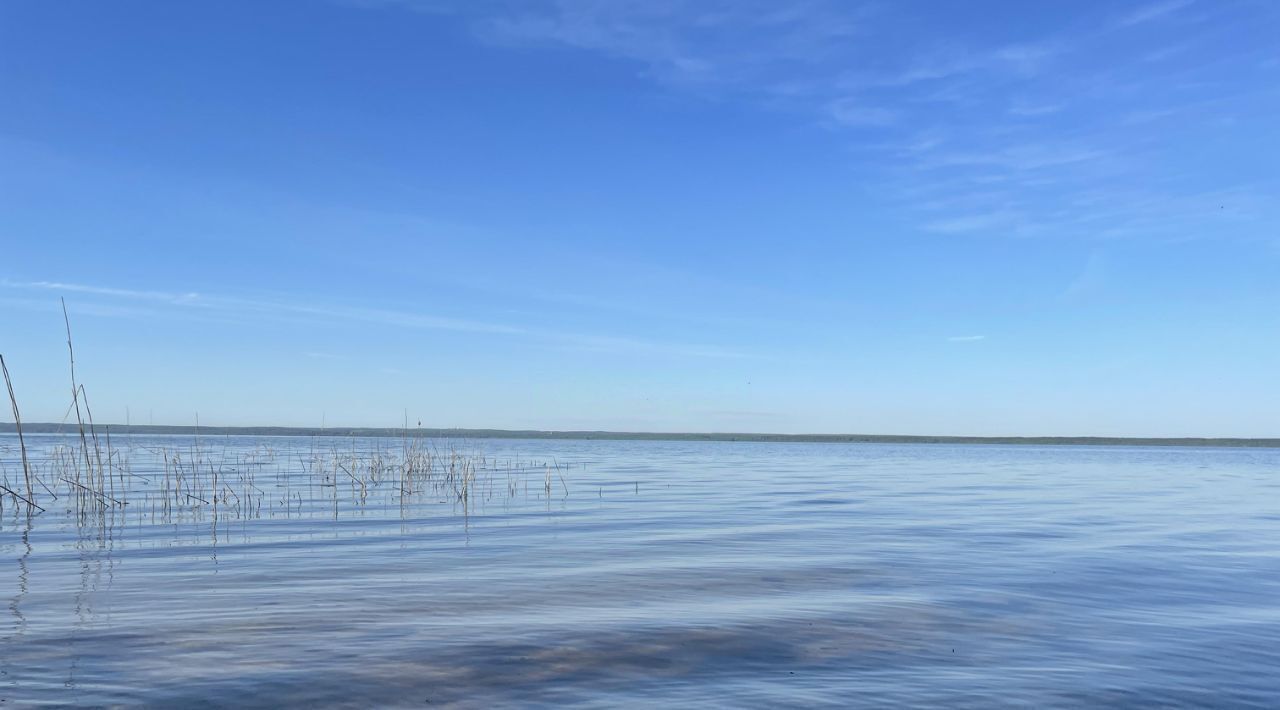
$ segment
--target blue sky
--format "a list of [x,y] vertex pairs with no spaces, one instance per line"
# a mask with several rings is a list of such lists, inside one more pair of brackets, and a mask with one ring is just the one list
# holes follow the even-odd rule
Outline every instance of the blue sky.
[[397,425],[407,412],[428,427],[971,434],[1280,436],[1280,5],[1262,0],[1119,2],[513,2],[398,0],[212,2],[12,0],[0,5],[0,339],[27,420],[62,421],[69,401],[59,297],[68,300],[82,376],[99,420],[206,424]]

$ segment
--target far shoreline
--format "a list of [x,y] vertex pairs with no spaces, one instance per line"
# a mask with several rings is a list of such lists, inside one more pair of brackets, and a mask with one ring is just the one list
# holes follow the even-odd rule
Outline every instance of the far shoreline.
[[[97,424],[95,429],[120,434],[235,436],[284,436],[418,438],[587,440],[622,441],[686,441],[803,443],[958,444],[1018,445],[1215,447],[1246,448],[1280,448],[1280,438],[1188,437],[1014,436],[942,436],[920,435],[720,433],[716,432],[688,433],[660,432],[573,431],[440,428],[310,427],[285,427]],[[22,424],[23,434],[51,434],[76,432],[76,424],[37,423]],[[8,434],[17,433],[13,422],[0,422],[0,433]]]

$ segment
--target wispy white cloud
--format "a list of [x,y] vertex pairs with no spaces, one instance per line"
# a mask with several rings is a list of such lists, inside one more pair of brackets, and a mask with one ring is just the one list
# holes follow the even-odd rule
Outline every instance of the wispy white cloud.
[[941,45],[924,37],[905,36],[886,48],[883,29],[908,20],[893,6],[870,1],[809,0],[782,4],[765,0],[654,0],[644,3],[573,0],[514,2],[492,1],[452,5],[431,0],[345,0],[344,4],[366,7],[399,7],[457,17],[470,26],[481,40],[498,46],[540,46],[570,48],[633,62],[651,79],[685,91],[722,93],[752,98],[765,104],[793,108],[852,127],[881,126],[898,117],[898,110],[870,101],[869,91],[898,90],[974,75],[1033,77],[1064,50],[1059,41],[1033,39],[990,46]]
[[1089,146],[1044,142],[1040,143],[1023,143],[980,152],[976,151],[943,153],[932,155],[921,159],[920,166],[926,168],[942,168],[968,166],[991,166],[1013,171],[1025,172],[1058,167],[1100,159],[1107,155],[1105,150]]
[[193,292],[179,293],[135,290],[90,286],[86,285],[44,281],[26,282],[14,282],[6,280],[0,280],[0,286],[15,288],[26,288],[52,290],[144,300],[164,301],[174,303],[194,303],[200,300],[199,294]]
[[[92,302],[94,303],[76,303],[72,306],[74,315],[86,315],[113,318],[153,318],[162,316],[161,312],[153,308],[142,306]],[[55,300],[44,298],[25,297],[23,298],[0,298],[0,307],[14,311],[30,311],[48,313],[55,323],[62,318],[61,305]]]
[[843,99],[833,102],[829,107],[829,112],[832,119],[839,124],[846,126],[884,126],[892,123],[897,114],[885,108],[865,105],[858,99]]
[[[51,290],[135,301],[162,302],[185,308],[199,308],[201,314],[247,320],[268,317],[286,320],[327,323],[350,322],[401,328],[435,330],[529,338],[573,349],[597,352],[662,355],[676,357],[717,358],[744,358],[750,355],[736,349],[713,345],[684,343],[623,336],[563,331],[467,319],[454,318],[404,311],[335,305],[315,305],[263,299],[250,299],[210,295],[188,298],[170,293],[48,281],[18,282],[0,280],[0,287],[22,290]],[[110,304],[76,304],[77,309],[87,313],[111,314]],[[329,359],[337,356],[313,351],[307,357]],[[157,310],[147,313],[152,317],[162,315]]]
[[1001,47],[990,54],[992,60],[1022,75],[1031,76],[1039,72],[1043,65],[1061,52],[1061,48],[1054,43],[1048,42],[1018,44]]
[[1137,110],[1126,113],[1121,119],[1123,123],[1129,125],[1144,124],[1149,123],[1173,116],[1179,112],[1175,109],[1146,109],[1144,110]]
[[1123,27],[1138,25],[1160,19],[1192,4],[1194,0],[1161,0],[1140,7],[1124,15],[1117,20],[1117,25]]
[[[770,84],[778,80],[777,65],[814,66],[845,48],[849,40],[861,33],[861,11],[856,5],[819,0],[790,5],[756,1],[658,0],[642,3],[601,2],[597,0],[564,0],[554,3],[519,3],[483,13],[474,19],[478,34],[492,42],[506,44],[557,44],[629,59],[644,65],[651,75],[661,80],[694,85],[739,85],[756,82]],[[756,41],[748,47],[740,40],[746,35]]]
[[962,336],[953,336],[946,338],[950,342],[975,342],[987,339],[985,335],[964,335]]
[[929,222],[924,225],[925,230],[941,233],[963,233],[1009,229],[1015,225],[1017,218],[1015,214],[1008,212],[996,212],[994,213],[965,215],[943,218]]
[[1023,117],[1038,117],[1057,113],[1063,110],[1067,105],[1060,102],[1036,102],[1020,99],[1014,101],[1009,110],[1010,114]]
[[[1124,10],[1085,9],[1071,25],[1055,31],[1006,35],[997,41],[963,23],[944,28],[931,27],[910,4],[816,0],[780,4],[763,0],[655,0],[639,3],[598,0],[485,0],[463,4],[421,0],[346,0],[370,6],[399,6],[447,16],[471,28],[479,41],[502,47],[547,47],[593,53],[630,68],[675,95],[708,96],[801,115],[836,132],[846,131],[873,179],[871,188],[918,217],[922,230],[956,234],[997,229],[1016,234],[1051,233],[1096,236],[1142,233],[1161,216],[1114,201],[1107,205],[1112,224],[1102,226],[1096,213],[1072,212],[1073,199],[1101,185],[1167,184],[1172,176],[1152,159],[1144,125],[1173,115],[1168,107],[1221,96],[1223,83],[1216,78],[1227,66],[1153,64],[1192,50],[1207,39],[1171,30],[1190,20],[1209,25],[1225,14],[1218,5],[1184,0],[1159,0],[1127,5]],[[954,178],[953,194],[998,187],[998,194],[945,214],[920,208],[919,191]],[[1239,60],[1257,72],[1260,59],[1256,53]],[[1035,26],[1009,19],[1004,28]],[[1140,38],[1126,29],[1147,25]]]
[[396,327],[507,335],[527,335],[533,332],[518,326],[465,319],[452,318],[411,312],[357,307],[307,305],[275,301],[224,298],[219,302],[227,307],[238,308],[253,312],[310,316],[329,321],[351,321]]
[[[831,80],[833,86],[846,92],[892,89],[910,89],[922,85],[932,86],[950,80],[957,80],[970,77],[1011,77],[1032,78],[1064,50],[1057,42],[1029,42],[1021,44],[998,45],[993,47],[968,48],[955,46],[935,47],[904,47],[897,53],[899,65],[872,69],[862,68],[852,71],[843,71]],[[872,57],[858,56],[853,64],[860,66],[882,64]],[[936,99],[948,99],[956,96],[934,90],[928,95]]]
[[1186,52],[1193,46],[1193,42],[1184,42],[1162,47],[1145,52],[1140,58],[1145,62],[1160,62],[1182,54]]

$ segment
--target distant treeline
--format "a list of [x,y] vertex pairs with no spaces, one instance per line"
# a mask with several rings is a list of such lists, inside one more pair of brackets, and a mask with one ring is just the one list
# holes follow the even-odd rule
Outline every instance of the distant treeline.
[[[761,442],[927,444],[1065,445],[1227,447],[1280,447],[1280,438],[1253,439],[1243,438],[1137,438],[1115,437],[1004,437],[826,434],[680,433],[588,431],[552,431],[481,429],[306,427],[234,427],[98,424],[98,430],[108,429],[114,433],[177,435],[195,435],[369,437],[547,439],[580,440],[624,440]],[[23,433],[69,433],[76,428],[54,423],[23,423]],[[0,423],[0,433],[14,433],[13,423]]]

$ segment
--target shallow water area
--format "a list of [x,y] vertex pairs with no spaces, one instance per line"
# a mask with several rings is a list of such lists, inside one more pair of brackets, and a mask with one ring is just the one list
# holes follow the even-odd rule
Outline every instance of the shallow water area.
[[[0,699],[6,707],[40,704],[195,706],[655,705],[704,706],[1280,706],[1280,449],[528,440],[431,441],[431,472],[404,476],[410,443],[397,439],[117,436],[114,432],[107,476],[90,488],[113,500],[73,495],[68,458],[79,438],[44,435],[26,437],[40,476],[53,491],[35,490],[46,511],[33,516],[7,496],[0,517]],[[23,480],[16,438],[0,434],[0,475],[11,489]]]

